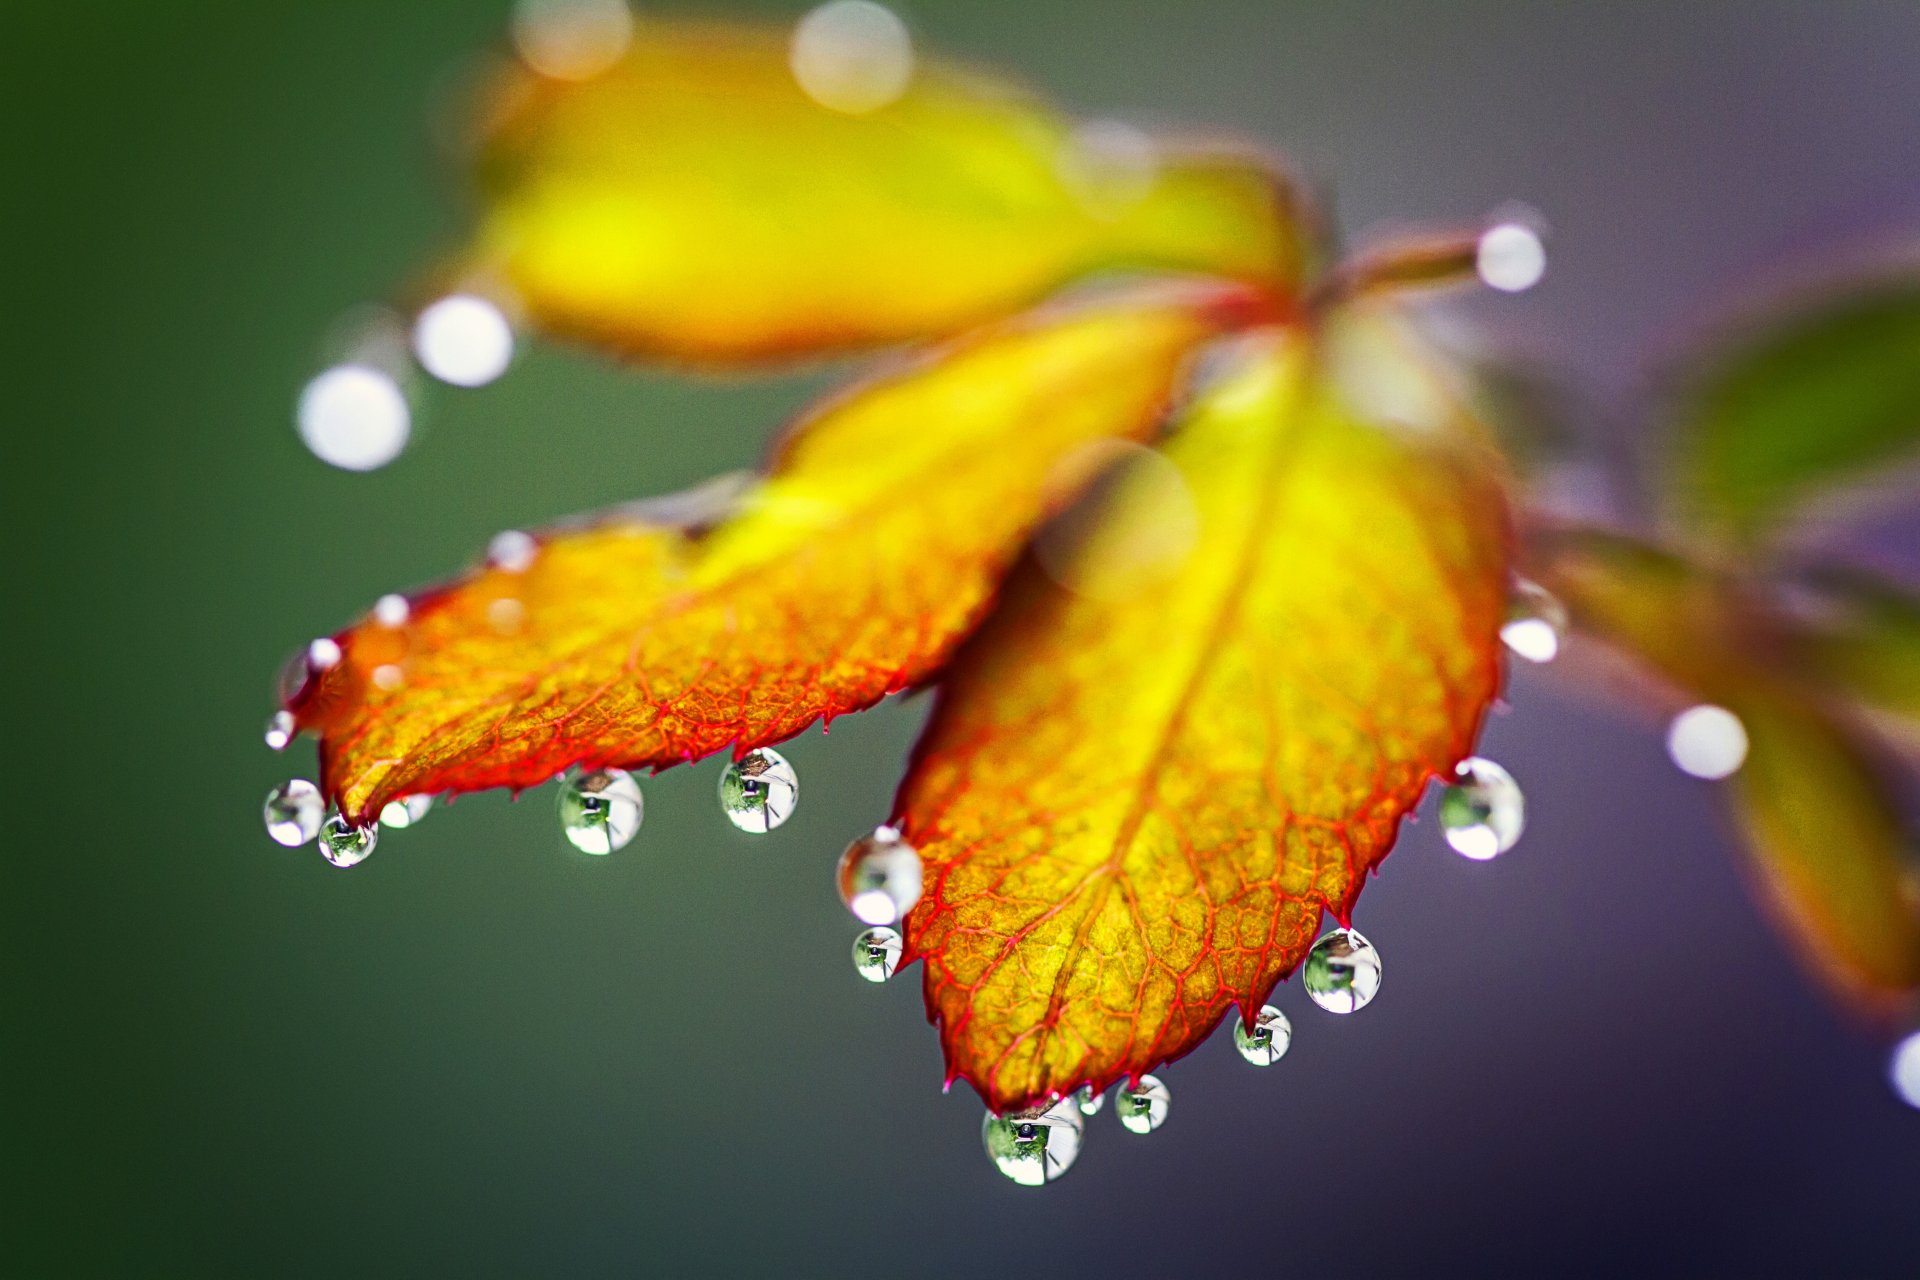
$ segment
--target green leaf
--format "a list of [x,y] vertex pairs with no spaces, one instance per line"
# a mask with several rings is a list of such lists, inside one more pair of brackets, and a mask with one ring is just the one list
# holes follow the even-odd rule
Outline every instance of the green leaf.
[[1920,449],[1920,280],[1892,279],[1782,315],[1751,329],[1700,368],[1682,401],[1676,426],[1673,507],[1682,518],[1745,542],[1765,535],[1811,498],[1866,476]]
[[1823,573],[1814,585],[1822,608],[1799,642],[1805,664],[1869,710],[1907,721],[1909,729],[1920,730],[1920,598],[1901,586],[1856,571]]

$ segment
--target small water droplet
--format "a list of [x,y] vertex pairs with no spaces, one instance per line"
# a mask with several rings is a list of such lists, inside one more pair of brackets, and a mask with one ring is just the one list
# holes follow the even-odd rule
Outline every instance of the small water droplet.
[[1439,807],[1439,821],[1446,839],[1454,850],[1469,859],[1486,861],[1512,848],[1524,831],[1524,796],[1518,784],[1501,765],[1480,757],[1470,757],[1456,765],[1454,782],[1444,788]]
[[418,824],[433,809],[434,797],[428,794],[410,796],[387,803],[381,810],[379,821],[380,827],[402,830]]
[[791,815],[797,803],[798,788],[797,775],[789,762],[777,752],[767,748],[759,748],[728,764],[719,781],[719,796],[724,813],[734,825],[744,831],[762,835],[783,824]]
[[868,924],[889,925],[903,918],[922,895],[924,870],[915,849],[903,840],[895,828],[884,825],[849,845],[840,859],[837,876],[838,888],[844,903],[857,918]]
[[372,616],[380,625],[391,629],[401,627],[408,621],[410,614],[410,605],[404,596],[390,593],[379,598],[372,609]]
[[316,457],[338,468],[356,471],[372,471],[392,461],[405,448],[411,429],[411,416],[405,392],[390,374],[369,365],[356,363],[332,367],[313,378],[302,391],[296,413],[299,435]]
[[1041,1186],[1065,1174],[1078,1157],[1084,1133],[1084,1118],[1072,1104],[1064,1101],[1045,1107],[998,1116],[990,1112],[983,1118],[982,1139],[987,1153],[1002,1174],[1023,1186]]
[[281,710],[274,713],[268,722],[264,734],[265,745],[276,752],[284,750],[292,740],[296,727],[294,718],[289,711]]
[[1722,707],[1711,705],[1698,705],[1681,712],[1670,724],[1667,737],[1668,752],[1675,765],[1690,776],[1712,781],[1729,777],[1741,767],[1750,747],[1743,723],[1736,714]]
[[298,847],[314,840],[321,828],[326,808],[324,799],[314,784],[303,779],[293,779],[269,791],[263,809],[263,817],[267,832],[272,839],[285,847]]
[[441,381],[460,387],[478,387],[498,379],[511,364],[515,345],[512,325],[501,308],[488,299],[471,294],[453,294],[431,303],[418,314],[412,332],[413,350],[422,368]]
[[588,854],[605,855],[627,846],[640,828],[644,814],[643,796],[636,780],[625,771],[609,768],[576,773],[562,780],[557,803],[564,833],[573,846]]
[[789,66],[800,89],[816,102],[832,110],[856,115],[874,111],[897,100],[906,92],[914,71],[914,56],[910,34],[898,15],[872,0],[832,0],[811,10],[796,25],[789,48]]
[[621,58],[633,36],[634,16],[626,0],[517,0],[512,13],[512,38],[520,57],[536,72],[559,80],[587,80],[604,72]]
[[1253,1030],[1249,1032],[1243,1021],[1236,1019],[1234,1026],[1234,1039],[1236,1047],[1245,1060],[1257,1066],[1272,1065],[1285,1055],[1290,1045],[1292,1033],[1290,1023],[1282,1011],[1271,1005],[1263,1005],[1256,1014]]
[[1165,1121],[1170,1109],[1171,1093],[1167,1086],[1155,1075],[1142,1075],[1136,1085],[1123,1083],[1116,1089],[1115,1098],[1116,1113],[1121,1123],[1128,1131],[1138,1134],[1147,1134],[1159,1128]]
[[1897,1044],[1889,1060],[1889,1079],[1898,1096],[1909,1106],[1920,1109],[1920,1030],[1908,1035]]
[[532,566],[538,554],[538,543],[532,535],[520,530],[507,530],[496,535],[490,540],[487,551],[487,562],[493,568],[510,573],[523,573]]
[[322,637],[314,640],[309,644],[306,655],[307,666],[312,672],[323,672],[331,670],[339,664],[343,656],[340,646],[332,638]]
[[1075,1091],[1072,1097],[1075,1106],[1082,1115],[1090,1118],[1098,1114],[1104,1107],[1107,1098],[1104,1092],[1094,1090],[1091,1085],[1086,1085]]
[[1547,264],[1546,251],[1540,235],[1533,227],[1517,222],[1504,222],[1490,228],[1482,234],[1477,244],[1476,267],[1482,281],[1494,289],[1517,294],[1531,288],[1543,277]]
[[1536,583],[1519,578],[1514,584],[1505,621],[1500,632],[1503,643],[1517,656],[1534,663],[1548,663],[1558,656],[1569,627],[1569,618],[1565,607],[1555,596]]
[[1305,961],[1303,984],[1310,998],[1320,1007],[1330,1012],[1345,1014],[1354,1012],[1371,1002],[1379,990],[1382,973],[1379,953],[1357,930],[1337,929],[1327,933],[1315,942]]
[[887,981],[896,972],[903,950],[902,936],[893,929],[882,926],[866,929],[855,939],[852,952],[855,967],[860,976],[871,982],[880,983]]
[[324,858],[335,867],[346,868],[356,866],[372,852],[377,844],[378,824],[355,826],[347,822],[342,815],[335,813],[327,819],[320,832],[319,847]]

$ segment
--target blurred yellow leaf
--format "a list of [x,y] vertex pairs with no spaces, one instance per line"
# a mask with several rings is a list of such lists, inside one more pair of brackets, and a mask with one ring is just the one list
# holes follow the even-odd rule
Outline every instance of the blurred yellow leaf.
[[646,21],[622,61],[583,83],[522,74],[499,88],[484,119],[478,160],[482,205],[476,236],[453,270],[502,281],[543,328],[631,353],[707,363],[751,361],[918,339],[1005,314],[1075,277],[1106,269],[1162,269],[1236,277],[1288,295],[1300,274],[1303,246],[1287,186],[1269,166],[1248,156],[1165,147],[1118,125],[1079,126],[1000,84],[938,62],[915,63],[896,96],[856,113],[811,98],[794,75],[786,30]]

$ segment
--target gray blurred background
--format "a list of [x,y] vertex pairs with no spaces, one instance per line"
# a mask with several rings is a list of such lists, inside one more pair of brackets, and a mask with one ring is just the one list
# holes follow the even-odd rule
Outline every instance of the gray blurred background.
[[[258,802],[312,747],[275,758],[258,739],[281,657],[395,587],[433,580],[473,558],[489,535],[744,466],[832,372],[741,384],[668,381],[542,346],[487,390],[431,395],[410,452],[371,476],[332,471],[302,450],[290,407],[342,311],[391,290],[460,224],[456,186],[433,159],[432,105],[467,57],[501,43],[504,2],[62,5],[17,1],[5,13],[7,367],[8,786],[0,1271],[26,1276],[770,1274],[1296,1275],[1920,1275],[1920,1120],[1884,1087],[1883,1046],[1824,1003],[1757,917],[1704,785],[1671,768],[1654,733],[1521,677],[1485,745],[1523,780],[1533,807],[1521,848],[1485,866],[1448,854],[1431,821],[1411,828],[1355,915],[1386,959],[1383,995],[1359,1017],[1335,1019],[1284,986],[1295,1047],[1273,1070],[1247,1068],[1222,1033],[1171,1070],[1172,1119],[1145,1140],[1098,1116],[1072,1175],[1038,1193],[999,1178],[979,1148],[977,1098],[947,1095],[914,975],[878,989],[856,979],[829,870],[845,838],[884,814],[925,702],[892,705],[792,743],[804,790],[797,818],[765,840],[734,833],[714,807],[715,761],[649,781],[646,829],[617,857],[576,857],[557,834],[550,795],[475,797],[389,838],[350,876],[265,840]],[[1643,367],[1771,270],[1920,221],[1920,6],[1910,3],[1288,3],[928,0],[901,6],[923,44],[1001,64],[1078,109],[1241,130],[1289,153],[1335,190],[1344,226],[1466,219],[1517,198],[1551,219],[1553,266],[1533,295],[1469,302],[1463,312],[1521,350],[1567,364],[1591,396],[1590,428],[1627,447]],[[725,9],[797,16],[802,4]]]

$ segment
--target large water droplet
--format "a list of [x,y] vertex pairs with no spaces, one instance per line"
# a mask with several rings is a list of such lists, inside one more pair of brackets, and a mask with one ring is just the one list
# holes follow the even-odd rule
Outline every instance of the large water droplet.
[[286,847],[298,847],[314,840],[322,825],[326,807],[324,799],[313,783],[302,779],[293,779],[269,791],[263,809],[263,817],[267,832],[274,841]]
[[353,826],[342,815],[335,813],[327,819],[320,832],[319,847],[323,857],[334,866],[344,868],[356,866],[374,850],[378,835],[378,825]]
[[797,775],[789,762],[775,750],[761,748],[749,752],[738,760],[729,763],[720,778],[719,795],[723,810],[734,825],[744,831],[763,834],[783,824],[791,815],[797,803],[798,788]]
[[924,884],[921,861],[912,846],[903,840],[895,828],[883,825],[852,843],[840,858],[837,876],[839,893],[851,912],[866,924],[891,925],[902,918],[920,898]]
[[1524,830],[1524,796],[1515,780],[1501,765],[1483,758],[1472,756],[1456,765],[1455,780],[1443,790],[1439,811],[1441,828],[1450,846],[1461,855],[1476,860],[1489,860],[1513,847]]
[[1920,1030],[1905,1037],[1895,1048],[1889,1060],[1889,1079],[1898,1096],[1909,1106],[1920,1109]]
[[1546,589],[1528,580],[1518,579],[1514,584],[1508,607],[1507,617],[1500,631],[1501,640],[1514,655],[1535,663],[1549,663],[1559,654],[1569,627],[1569,618],[1564,605]]
[[1284,1056],[1290,1046],[1292,1033],[1290,1023],[1282,1011],[1271,1005],[1263,1005],[1256,1014],[1253,1030],[1249,1031],[1242,1020],[1235,1019],[1233,1032],[1236,1048],[1245,1060],[1257,1066],[1270,1066]]
[[274,713],[268,722],[264,734],[264,741],[269,748],[277,752],[285,749],[292,740],[296,727],[294,718],[289,711],[281,710]]
[[1116,1113],[1121,1123],[1128,1131],[1138,1134],[1148,1134],[1163,1125],[1170,1109],[1171,1093],[1167,1086],[1155,1075],[1142,1075],[1136,1085],[1123,1083],[1116,1089],[1115,1098]]
[[1104,1092],[1094,1090],[1091,1085],[1086,1085],[1075,1091],[1071,1096],[1072,1101],[1082,1115],[1090,1118],[1096,1115],[1104,1108],[1106,1097]]
[[1303,983],[1310,998],[1323,1010],[1343,1014],[1355,1012],[1370,1002],[1379,990],[1382,973],[1379,953],[1361,934],[1349,929],[1336,929],[1324,935],[1314,943],[1305,961]]
[[1084,1118],[1072,1104],[1064,1100],[1047,1107],[1000,1116],[989,1113],[983,1118],[982,1137],[986,1151],[1001,1173],[1022,1186],[1041,1186],[1065,1174],[1078,1157],[1084,1132]]
[[884,983],[896,972],[903,950],[903,939],[897,931],[886,927],[875,927],[863,931],[855,940],[852,951],[856,972],[870,982]]
[[577,848],[589,854],[606,855],[627,846],[640,828],[644,814],[644,802],[640,787],[631,775],[619,769],[608,768],[575,773],[562,780],[558,798],[558,808],[565,837]]
[[402,830],[417,824],[431,811],[435,800],[430,793],[410,796],[387,803],[381,810],[379,825],[383,828]]

